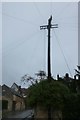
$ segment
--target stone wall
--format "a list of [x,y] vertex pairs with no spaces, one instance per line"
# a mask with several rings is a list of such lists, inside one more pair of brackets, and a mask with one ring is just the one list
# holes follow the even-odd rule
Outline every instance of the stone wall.
[[[33,116],[38,120],[39,119],[40,120],[40,118],[42,118],[48,120],[48,110],[43,107],[37,106],[34,111],[35,115]],[[58,110],[52,110],[51,112],[51,116],[52,120],[62,120],[62,112]]]
[[14,95],[13,97],[13,101],[17,101],[16,102],[15,110],[17,111],[26,109],[25,108],[25,104],[23,98],[19,97]]
[[35,108],[35,117],[36,119],[41,118],[47,119],[48,118],[48,114],[46,109],[42,107],[38,106]]
[[13,111],[13,102],[15,101],[16,105],[15,103],[15,109],[14,110],[17,111],[24,110],[25,108],[25,104],[23,98],[17,96],[16,95],[14,100],[14,96],[13,95],[13,99],[3,96],[3,98],[1,99],[8,101],[8,109],[4,109],[3,111],[4,113],[7,112]]
[[2,100],[4,100],[8,101],[8,109],[4,110],[5,111],[12,111],[12,99],[10,98],[8,98],[4,96],[3,95]]

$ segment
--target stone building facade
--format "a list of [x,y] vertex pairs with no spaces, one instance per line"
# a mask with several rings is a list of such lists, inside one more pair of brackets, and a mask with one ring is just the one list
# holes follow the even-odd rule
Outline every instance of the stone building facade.
[[24,100],[21,94],[20,93],[5,85],[3,85],[2,88],[2,109],[3,113],[11,112],[12,111],[20,111],[25,109],[25,105]]

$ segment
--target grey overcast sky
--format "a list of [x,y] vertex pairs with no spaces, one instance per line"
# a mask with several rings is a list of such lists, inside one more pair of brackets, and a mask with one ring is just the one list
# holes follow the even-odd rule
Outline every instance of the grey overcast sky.
[[52,65],[51,67],[52,71],[52,75],[55,79],[57,74],[60,74],[60,76],[64,76],[66,72],[71,73],[73,77],[74,73],[75,75],[74,70],[75,69],[78,62],[78,3],[76,2],[52,2],[54,3],[46,2],[42,3],[30,2],[32,3],[24,2],[26,3],[20,2],[11,2],[13,3],[8,2],[2,4],[2,29],[3,35],[2,33],[3,40],[3,44],[2,48],[3,52],[3,59],[2,78],[2,82],[7,85],[10,86],[15,82],[20,85],[20,81],[22,76],[26,74],[26,73],[34,77],[34,74],[40,70],[43,70],[47,72],[47,30],[40,30],[40,25],[46,25],[48,22],[48,18],[49,18],[51,14],[53,18],[52,20],[52,24],[58,23],[59,28],[52,30],[51,31],[51,61]]

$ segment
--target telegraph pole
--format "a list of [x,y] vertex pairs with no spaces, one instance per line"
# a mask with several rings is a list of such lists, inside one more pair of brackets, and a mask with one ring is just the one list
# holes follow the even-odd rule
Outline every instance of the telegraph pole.
[[50,53],[50,36],[51,28],[58,28],[58,24],[54,24],[52,25],[51,23],[52,19],[52,15],[48,20],[48,25],[46,25],[40,26],[40,30],[45,29],[49,30],[48,31],[48,68],[47,66],[48,70],[48,80],[50,80],[51,76],[51,66]]

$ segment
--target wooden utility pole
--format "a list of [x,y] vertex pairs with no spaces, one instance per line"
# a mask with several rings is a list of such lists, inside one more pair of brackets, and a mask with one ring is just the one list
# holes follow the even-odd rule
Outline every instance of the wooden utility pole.
[[51,23],[52,19],[52,15],[48,20],[48,25],[40,26],[40,30],[44,29],[48,29],[48,80],[50,80],[51,76],[51,66],[50,53],[50,36],[51,28],[58,28],[58,24],[54,24],[52,25]]

